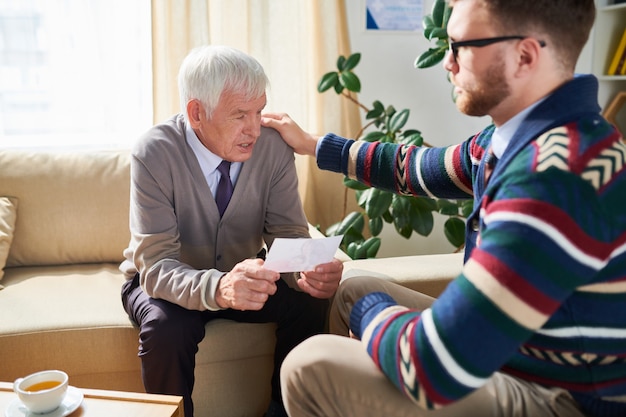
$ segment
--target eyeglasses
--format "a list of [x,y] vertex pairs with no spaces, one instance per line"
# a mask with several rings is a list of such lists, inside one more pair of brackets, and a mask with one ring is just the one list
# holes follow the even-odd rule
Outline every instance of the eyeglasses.
[[[487,38],[478,39],[462,41],[455,42],[451,41],[449,43],[449,49],[453,57],[455,63],[458,57],[458,51],[460,47],[484,47],[496,43],[512,40],[523,40],[529,37],[517,35],[515,36],[506,36]],[[542,40],[538,40],[539,44],[542,48],[546,46],[546,42]]]

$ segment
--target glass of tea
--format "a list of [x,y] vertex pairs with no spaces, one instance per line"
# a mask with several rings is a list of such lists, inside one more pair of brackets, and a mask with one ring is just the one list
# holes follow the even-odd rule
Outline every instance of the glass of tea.
[[65,372],[57,370],[47,370],[31,374],[23,378],[19,378],[14,382],[13,387],[20,400],[30,412],[39,414],[48,413],[53,411],[60,406],[66,394],[68,386],[68,376]]

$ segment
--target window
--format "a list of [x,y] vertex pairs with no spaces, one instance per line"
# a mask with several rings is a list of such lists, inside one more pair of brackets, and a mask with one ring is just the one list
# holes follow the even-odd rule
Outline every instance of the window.
[[150,0],[0,0],[0,147],[42,147],[47,148],[70,147],[128,147],[138,136],[152,125],[152,102]]

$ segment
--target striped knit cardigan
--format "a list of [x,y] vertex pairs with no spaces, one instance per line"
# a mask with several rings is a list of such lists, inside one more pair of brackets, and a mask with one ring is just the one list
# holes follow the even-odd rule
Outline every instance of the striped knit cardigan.
[[626,148],[617,130],[598,114],[596,78],[582,75],[562,86],[530,112],[513,138],[486,185],[483,180],[484,158],[494,129],[493,125],[459,145],[430,149],[391,144],[356,142],[328,134],[320,143],[317,159],[320,168],[339,172],[370,185],[405,194],[454,198],[475,197],[475,211],[468,220],[466,259],[462,272],[428,310],[421,312],[399,306],[386,294],[374,293],[362,298],[352,310],[351,330],[362,339],[374,361],[398,388],[423,408],[433,409],[452,403],[484,385],[494,372],[500,371],[544,385],[568,389],[583,408],[592,415],[626,415],[626,392]]

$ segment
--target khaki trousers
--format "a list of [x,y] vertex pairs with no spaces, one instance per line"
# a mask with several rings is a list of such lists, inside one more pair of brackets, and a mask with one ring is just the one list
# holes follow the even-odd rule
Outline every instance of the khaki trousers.
[[[439,410],[428,411],[421,408],[400,392],[374,364],[360,341],[338,335],[318,335],[307,340],[292,350],[282,365],[281,373],[282,395],[289,416],[358,417],[422,417],[503,417],[507,416],[532,417],[545,416],[584,417],[577,404],[566,390],[558,388],[547,388],[501,373],[495,373],[486,385],[464,398]],[[348,333],[349,312],[355,301],[365,294],[374,291],[385,291],[401,304],[413,308],[423,309],[429,306],[433,299],[389,282],[366,277],[355,277],[344,282],[337,293],[331,312],[330,322],[331,330],[344,335]]]

